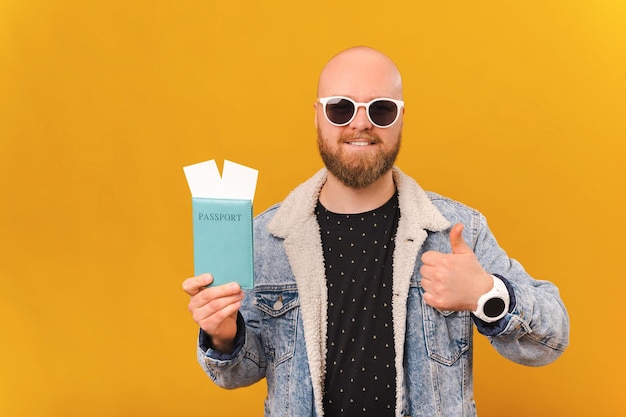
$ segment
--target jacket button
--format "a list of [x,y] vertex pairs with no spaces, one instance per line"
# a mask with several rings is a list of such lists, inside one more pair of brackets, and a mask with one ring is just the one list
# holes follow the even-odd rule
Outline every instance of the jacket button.
[[278,300],[273,304],[273,307],[275,311],[279,310],[283,307],[282,296],[279,296]]

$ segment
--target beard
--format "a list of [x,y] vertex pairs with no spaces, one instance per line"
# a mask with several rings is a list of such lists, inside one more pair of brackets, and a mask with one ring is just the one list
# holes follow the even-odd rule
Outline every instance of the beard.
[[[393,167],[400,148],[401,140],[401,133],[399,133],[394,147],[387,151],[383,149],[375,153],[360,152],[350,157],[346,155],[340,146],[336,152],[332,150],[322,136],[320,129],[318,127],[318,146],[321,157],[327,169],[345,185],[354,189],[362,189],[372,184],[380,178]],[[343,143],[358,138],[368,139],[374,143],[381,143],[381,139],[378,136],[368,133],[361,132],[351,136],[345,136],[340,138],[339,143]]]

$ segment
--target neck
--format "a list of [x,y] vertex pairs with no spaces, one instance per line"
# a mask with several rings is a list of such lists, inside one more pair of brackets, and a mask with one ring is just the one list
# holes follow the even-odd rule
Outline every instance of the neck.
[[359,189],[355,189],[347,186],[338,179],[332,173],[328,172],[328,177],[320,192],[319,200],[324,207],[330,211],[341,214],[350,214],[361,213],[373,210],[383,205],[392,197],[395,192],[395,186],[391,170],[390,170],[375,182],[365,188]]

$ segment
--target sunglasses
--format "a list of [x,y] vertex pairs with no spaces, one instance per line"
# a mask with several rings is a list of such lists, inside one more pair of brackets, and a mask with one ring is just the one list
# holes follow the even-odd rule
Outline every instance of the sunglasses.
[[336,126],[345,126],[352,122],[356,116],[359,107],[365,107],[367,116],[370,122],[375,126],[381,128],[386,128],[394,124],[399,119],[400,109],[404,107],[404,101],[388,98],[377,98],[365,103],[361,102],[357,102],[350,98],[342,96],[332,96],[328,97],[318,98],[318,102],[322,104],[326,119],[332,124]]

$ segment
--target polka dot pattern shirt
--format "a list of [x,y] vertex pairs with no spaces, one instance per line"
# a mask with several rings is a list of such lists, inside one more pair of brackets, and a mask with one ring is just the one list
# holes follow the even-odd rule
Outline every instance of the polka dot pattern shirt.
[[365,213],[345,215],[330,212],[318,203],[316,214],[321,230],[328,291],[328,331],[325,386],[323,403],[326,417],[373,416],[379,417],[394,416],[395,408],[396,377],[392,319],[392,257],[399,213],[398,197],[396,193],[388,202],[379,208]]

